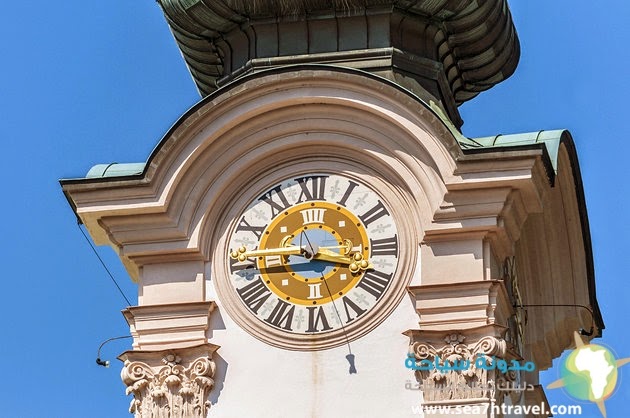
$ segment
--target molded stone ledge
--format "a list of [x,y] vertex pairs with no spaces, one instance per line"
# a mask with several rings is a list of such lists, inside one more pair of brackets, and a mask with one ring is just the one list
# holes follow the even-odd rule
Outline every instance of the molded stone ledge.
[[207,343],[206,332],[209,326],[209,318],[216,305],[212,300],[207,302],[185,303],[141,306],[131,307],[123,310],[123,314],[130,327],[131,334],[134,338],[133,347],[137,350],[172,349],[193,346]]
[[420,317],[419,325],[424,331],[446,331],[454,329],[469,329],[494,324],[505,327],[510,316],[514,313],[504,283],[499,280],[485,280],[480,281],[413,286],[408,287],[408,291],[415,301],[416,310]]

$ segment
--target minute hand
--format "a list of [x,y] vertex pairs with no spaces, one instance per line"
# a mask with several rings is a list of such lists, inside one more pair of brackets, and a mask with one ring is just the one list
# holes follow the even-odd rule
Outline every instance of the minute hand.
[[243,261],[247,258],[252,257],[256,257],[278,255],[284,256],[295,255],[300,255],[304,253],[304,249],[299,246],[287,246],[289,247],[271,248],[259,250],[253,250],[249,251],[245,250],[243,246],[236,251],[232,251],[229,256],[234,259],[238,259],[239,261]]

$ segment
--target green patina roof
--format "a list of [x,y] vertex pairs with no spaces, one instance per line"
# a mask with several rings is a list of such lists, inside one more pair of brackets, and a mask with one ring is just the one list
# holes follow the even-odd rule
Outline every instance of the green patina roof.
[[[459,105],[510,76],[516,68],[520,55],[520,45],[507,0],[366,0],[358,1],[336,0],[249,0],[226,0],[213,2],[206,0],[157,0],[163,11],[191,74],[203,96],[215,91],[225,78],[245,68],[252,60],[279,57],[289,57],[296,62],[309,55],[316,58],[312,51],[323,53],[376,50],[380,48],[393,48],[440,63],[434,70],[440,72],[448,87]],[[346,32],[353,35],[348,38],[344,37]]]
[[[544,131],[542,130],[535,132],[505,135],[501,134],[493,136],[476,138],[468,138],[460,134],[456,135],[458,142],[463,150],[481,150],[500,149],[538,144],[544,144],[554,171],[557,171],[557,160],[558,150],[564,130],[560,130]],[[92,167],[87,174],[85,178],[123,177],[142,174],[145,167],[146,163],[112,163],[110,164],[99,164]]]
[[558,151],[562,136],[565,130],[556,130],[546,131],[543,130],[535,132],[505,135],[500,134],[494,136],[475,138],[467,138],[463,137],[457,138],[460,145],[463,150],[487,149],[497,149],[532,145],[537,144],[544,144],[554,171],[557,171],[557,163]]
[[111,163],[109,164],[97,164],[90,169],[86,175],[86,178],[117,177],[121,177],[142,174],[146,163]]

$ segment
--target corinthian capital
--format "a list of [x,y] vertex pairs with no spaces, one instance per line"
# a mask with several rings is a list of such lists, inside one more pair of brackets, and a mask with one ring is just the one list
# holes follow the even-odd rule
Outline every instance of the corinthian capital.
[[129,410],[137,418],[197,418],[206,417],[210,406],[208,395],[214,384],[214,376],[216,367],[211,355],[219,348],[209,343],[194,347],[159,351],[145,351],[135,350],[124,353],[118,358],[124,362],[124,366],[121,372],[121,378],[127,386],[127,394],[133,395]]
[[[495,326],[485,326],[472,329],[448,332],[440,331],[422,331],[416,330],[407,332],[411,339],[408,356],[414,362],[426,362],[437,365],[435,368],[414,368],[416,377],[423,389],[425,403],[441,403],[447,400],[467,400],[477,402],[490,401],[494,403],[502,403],[504,393],[497,392],[497,388],[520,380],[520,375],[514,371],[500,371],[493,367],[485,366],[495,359],[509,360],[522,359],[504,339],[506,328]],[[448,368],[440,368],[443,362],[465,364],[466,367]]]

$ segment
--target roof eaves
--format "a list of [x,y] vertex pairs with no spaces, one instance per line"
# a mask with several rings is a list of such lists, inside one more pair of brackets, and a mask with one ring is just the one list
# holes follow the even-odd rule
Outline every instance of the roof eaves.
[[542,149],[544,162],[553,187],[553,177],[557,172],[558,156],[560,144],[564,145],[569,156],[576,195],[577,199],[585,253],[585,260],[587,271],[590,304],[592,309],[593,321],[597,327],[597,337],[601,337],[605,324],[597,301],[596,294],[594,263],[590,230],[581,174],[574,142],[569,130],[556,130],[546,131],[542,130],[536,132],[506,135],[499,135],[477,138],[456,137],[465,155],[496,152],[506,152],[538,148]]

